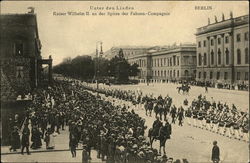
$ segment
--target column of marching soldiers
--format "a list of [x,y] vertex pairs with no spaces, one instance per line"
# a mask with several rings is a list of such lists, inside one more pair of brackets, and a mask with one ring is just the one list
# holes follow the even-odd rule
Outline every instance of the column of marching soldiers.
[[[80,142],[87,149],[89,157],[91,154],[91,149],[94,148],[98,150],[98,157],[109,162],[163,162],[170,159],[165,155],[159,158],[157,149],[152,148],[144,136],[146,127],[145,120],[133,111],[128,111],[128,107],[136,109],[136,108],[152,106],[152,108],[159,117],[170,115],[174,124],[176,117],[179,121],[183,121],[183,118],[178,118],[179,112],[185,110],[185,117],[187,124],[214,132],[232,138],[248,141],[248,113],[238,111],[234,105],[230,109],[229,105],[207,101],[205,97],[200,96],[195,100],[190,103],[185,99],[183,106],[177,109],[174,105],[169,104],[171,97],[167,96],[166,98],[159,97],[157,98],[150,95],[143,95],[141,91],[128,91],[110,88],[98,89],[98,90],[79,81],[69,79],[62,81],[57,81],[54,86],[42,91],[38,89],[33,96],[33,103],[26,111],[27,123],[30,119],[32,127],[32,133],[38,130],[36,128],[41,128],[43,139],[47,134],[51,134],[55,131],[60,133],[59,129],[63,129],[65,124],[69,126],[70,135],[69,140],[69,144],[73,157],[77,156],[75,150]],[[157,105],[160,99],[162,105]],[[100,95],[92,94],[97,91]]]
[[[151,110],[154,110],[155,114],[159,116],[161,120],[164,114],[164,121],[169,115],[172,119],[172,123],[176,123],[175,122],[177,118],[179,121],[179,125],[181,125],[185,115],[186,121],[188,125],[210,131],[227,137],[231,139],[235,139],[247,142],[249,142],[249,112],[239,111],[233,103],[231,107],[225,103],[224,104],[219,101],[216,103],[212,98],[212,101],[207,100],[205,96],[200,95],[190,103],[186,98],[183,102],[183,105],[177,109],[175,105],[171,105],[172,103],[172,98],[167,95],[164,99],[162,96],[155,97],[151,94],[145,94],[143,95],[141,91],[124,90],[108,88],[103,88],[98,91],[107,95],[112,96],[117,98],[131,101],[135,108],[144,108],[147,112],[149,106],[152,107]],[[163,101],[161,106],[157,105],[159,101]],[[185,111],[183,118],[182,114],[183,110]],[[91,89],[95,90],[93,86]]]

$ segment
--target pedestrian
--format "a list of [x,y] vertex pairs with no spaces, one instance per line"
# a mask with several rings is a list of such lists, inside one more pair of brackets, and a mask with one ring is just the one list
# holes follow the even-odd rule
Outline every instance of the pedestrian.
[[83,144],[82,158],[82,163],[88,163],[89,161],[89,155],[86,148],[87,148],[87,145],[85,144]]
[[20,136],[18,131],[18,127],[16,126],[14,126],[14,128],[11,134],[11,146],[9,150],[12,151],[10,150],[17,151],[15,150],[20,148]]
[[208,88],[206,84],[205,87],[205,93],[208,93]]
[[30,155],[29,148],[29,143],[30,129],[28,127],[28,123],[25,123],[25,126],[22,133],[22,137],[21,142],[22,146],[21,153],[23,155],[24,148],[26,148],[26,151],[28,155]]
[[76,157],[76,152],[77,140],[75,135],[74,134],[70,134],[69,146],[71,151],[72,157]]
[[213,163],[219,163],[220,159],[220,150],[218,146],[217,145],[217,141],[214,141],[213,144],[212,152],[212,156],[211,161],[212,159]]

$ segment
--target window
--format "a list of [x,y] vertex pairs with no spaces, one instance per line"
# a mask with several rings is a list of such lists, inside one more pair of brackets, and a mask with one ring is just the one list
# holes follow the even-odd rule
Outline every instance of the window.
[[173,64],[175,67],[176,63],[176,56],[173,56]]
[[213,66],[214,62],[214,53],[212,49],[211,54],[211,63]]
[[249,73],[247,72],[245,72],[245,80],[248,80],[249,78]]
[[199,41],[198,43],[198,47],[201,47],[201,42]]
[[179,70],[177,70],[177,77],[179,77]]
[[249,33],[247,31],[244,35],[245,41],[248,41],[249,37],[248,39],[249,36]]
[[203,41],[203,46],[206,47],[206,40]]
[[249,55],[248,48],[245,48],[245,64],[249,64]]
[[214,45],[213,40],[212,38],[210,41],[211,46],[213,46]]
[[173,70],[173,77],[175,77],[175,70]]
[[172,77],[172,70],[170,70],[170,77]]
[[241,64],[241,53],[240,49],[237,49],[237,64]]
[[236,79],[239,80],[240,80],[240,76],[241,76],[240,72],[237,72],[237,74]]
[[218,63],[220,66],[221,62],[221,52],[219,48],[218,50]]
[[164,66],[166,66],[166,58],[164,58]]
[[239,34],[236,35],[237,42],[240,42],[241,40],[241,35]]
[[198,64],[200,67],[201,63],[201,59],[202,61],[201,54],[199,52],[198,59]]
[[203,78],[206,79],[206,72],[203,72]]
[[198,77],[201,78],[201,73],[200,71]]
[[213,72],[211,70],[210,75],[210,79],[214,78],[213,77]]
[[228,72],[225,72],[224,75],[224,80],[227,80],[228,78]]
[[24,75],[23,70],[23,66],[17,66],[16,69],[16,78],[19,79],[23,79]]
[[164,76],[168,76],[166,74],[166,70],[164,70]]
[[226,36],[225,38],[225,42],[226,44],[229,43],[229,36]]
[[179,65],[179,57],[177,57],[177,65]]
[[217,72],[217,76],[216,77],[218,81],[220,78],[220,72]]
[[23,44],[21,43],[15,43],[14,45],[15,51],[15,55],[16,55],[20,56],[23,55]]
[[222,44],[221,43],[221,38],[218,38],[218,45]]
[[204,53],[204,65],[207,65],[207,55],[208,54]]
[[229,63],[229,51],[227,47],[225,51],[226,57],[226,65],[230,64]]
[[187,77],[189,76],[189,74],[188,70],[185,70],[184,72],[184,76]]

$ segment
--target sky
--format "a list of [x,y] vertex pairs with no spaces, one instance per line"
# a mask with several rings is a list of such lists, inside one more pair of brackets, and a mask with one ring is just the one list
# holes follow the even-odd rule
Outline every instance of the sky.
[[[67,1],[15,1],[1,1],[1,14],[8,13],[27,13],[30,6],[34,7],[37,16],[39,35],[42,45],[42,49],[41,54],[43,58],[48,58],[49,55],[52,55],[54,65],[59,64],[65,58],[70,57],[72,58],[79,55],[87,55],[95,52],[97,42],[103,41],[103,50],[106,51],[115,46],[122,46],[126,45],[137,46],[146,46],[167,45],[183,43],[195,43],[195,33],[197,28],[207,25],[208,17],[213,24],[215,15],[221,21],[222,12],[228,20],[230,11],[232,10],[234,17],[248,14],[249,10],[247,1],[222,1],[218,2],[212,1],[195,1],[187,2],[183,1],[179,2],[175,1],[157,1],[133,1],[119,1],[103,1],[75,1],[71,2]],[[122,11],[131,12],[158,12],[170,13],[166,16],[91,16],[54,16],[54,12],[58,13],[60,12],[64,13],[69,11],[78,12],[106,12],[117,12],[121,13]],[[105,10],[108,7],[117,7],[127,7],[134,8],[134,10]],[[211,10],[195,10],[195,6],[210,6]],[[92,10],[90,6],[97,7],[104,7],[104,10]]]

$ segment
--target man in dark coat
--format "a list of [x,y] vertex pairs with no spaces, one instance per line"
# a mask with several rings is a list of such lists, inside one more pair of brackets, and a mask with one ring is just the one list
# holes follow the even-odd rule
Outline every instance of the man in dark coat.
[[20,136],[18,131],[18,127],[16,126],[14,126],[14,128],[11,134],[11,146],[9,150],[11,151],[13,148],[13,151],[17,151],[15,150],[20,148]]
[[21,153],[22,155],[25,147],[26,149],[26,151],[28,155],[30,155],[29,148],[29,143],[30,129],[28,127],[28,123],[26,123],[22,133],[22,137],[21,142],[22,146]]
[[89,155],[86,149],[87,147],[87,145],[85,144],[83,145],[82,158],[82,163],[88,163],[89,161]]
[[219,163],[220,159],[220,150],[218,146],[217,145],[217,141],[214,141],[213,144],[212,152],[212,156],[211,161],[212,159],[213,163]]

